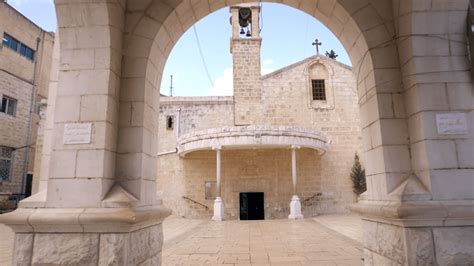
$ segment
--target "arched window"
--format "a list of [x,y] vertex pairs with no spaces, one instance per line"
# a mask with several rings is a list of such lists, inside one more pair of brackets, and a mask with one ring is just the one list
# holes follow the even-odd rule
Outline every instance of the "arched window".
[[332,87],[332,79],[333,73],[332,69],[324,59],[318,58],[309,64],[307,68],[308,84],[308,93],[309,105],[311,108],[324,109],[329,109],[334,107],[334,103]]

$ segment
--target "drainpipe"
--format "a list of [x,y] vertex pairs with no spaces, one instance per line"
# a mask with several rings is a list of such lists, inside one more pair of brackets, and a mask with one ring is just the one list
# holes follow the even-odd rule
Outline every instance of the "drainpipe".
[[177,116],[176,127],[176,141],[177,143],[180,135],[180,124],[181,108],[178,108],[176,109],[177,113],[176,118]]
[[43,38],[44,32],[37,38],[36,49],[34,59],[34,63],[33,82],[32,80],[33,85],[31,97],[30,102],[30,109],[28,121],[28,125],[27,138],[25,146],[27,147],[25,151],[24,165],[21,192],[22,197],[24,198],[26,193],[26,182],[27,178],[29,161],[30,147],[32,136],[32,118],[34,110],[36,99],[36,93],[37,87],[36,83],[37,75],[38,60],[39,52],[39,48],[42,36]]

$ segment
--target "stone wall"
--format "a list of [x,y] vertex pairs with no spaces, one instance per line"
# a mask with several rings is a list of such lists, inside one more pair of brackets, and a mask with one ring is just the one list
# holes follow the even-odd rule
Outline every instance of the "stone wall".
[[234,90],[235,110],[234,117],[236,125],[248,125],[258,123],[261,117],[259,115],[261,108],[262,89],[260,55],[260,48],[263,40],[259,38],[243,39],[237,39],[233,38],[231,46],[231,52],[233,56],[233,74]]
[[[37,87],[37,96],[41,99],[47,98],[48,94],[49,79],[54,41],[54,33],[46,32],[7,4],[2,1],[0,4],[0,37],[5,32],[34,50],[38,57],[38,61],[36,81]],[[24,57],[7,47],[0,46],[0,68],[20,78],[30,82],[33,80],[34,63],[30,60]],[[40,40],[38,51],[36,51],[38,37]]]
[[[313,57],[263,77],[262,78],[262,113],[254,112],[263,119],[261,125],[283,125],[307,128],[324,133],[332,142],[327,153],[321,156],[315,151],[303,149],[297,152],[298,193],[302,201],[304,215],[311,216],[323,213],[346,212],[349,204],[355,201],[349,174],[353,163],[354,153],[360,149],[361,141],[354,77],[349,67],[323,57],[318,61],[331,69],[332,76],[328,80],[334,100],[333,108],[312,108],[306,69],[318,60]],[[224,201],[228,218],[235,219],[239,217],[239,192],[265,192],[265,218],[282,218],[288,215],[292,191],[291,172],[291,153],[289,148],[266,150],[222,150],[222,197]],[[158,175],[158,187],[165,205],[171,208],[176,214],[188,217],[210,218],[214,200],[205,198],[205,181],[216,181],[216,156],[214,151],[193,152],[182,159],[175,153],[159,156]],[[166,115],[177,115],[177,108],[181,108],[180,125],[180,135],[210,128],[232,126],[233,105],[230,97],[219,97],[220,101],[212,97],[162,97],[160,111],[159,134],[159,153],[176,149],[176,131],[166,130]],[[184,195],[206,205],[209,209],[182,198]]]
[[[0,37],[5,32],[34,50],[37,57],[36,76],[34,75],[35,63],[0,43],[0,98],[4,95],[17,100],[17,111],[15,117],[0,112],[0,145],[15,148],[22,148],[15,151],[14,157],[13,170],[10,181],[0,183],[0,192],[11,193],[20,193],[27,147],[29,145],[28,173],[32,173],[34,168],[35,156],[38,146],[40,153],[41,145],[35,145],[40,117],[36,111],[37,104],[48,97],[49,77],[52,59],[52,49],[54,41],[54,34],[46,32],[4,2],[0,2]],[[33,106],[31,128],[31,138],[28,142],[28,125],[33,89],[33,83],[34,77],[36,86],[35,104]],[[40,41],[37,49],[37,39]]]
[[[32,88],[31,84],[15,77],[10,74],[0,70],[0,96],[5,95],[17,99],[17,104],[16,115],[12,116],[5,113],[0,112],[0,123],[1,127],[0,134],[0,146],[4,146],[8,147],[17,148],[24,146],[27,140],[28,122],[30,107]],[[0,181],[0,192],[11,193],[19,193],[21,189],[22,178],[24,169],[24,163],[26,148],[15,150],[13,157],[12,168],[10,175],[10,180],[4,181],[5,182]]]
[[[225,204],[226,218],[231,219],[239,219],[239,192],[264,192],[265,217],[269,219],[274,218],[287,218],[289,211],[289,204],[292,194],[291,163],[291,149],[260,149],[256,150],[222,150],[222,196]],[[167,155],[160,157],[160,165],[163,169],[174,168],[166,170],[167,174],[160,175],[158,182],[166,186],[162,193],[164,204],[174,210],[177,215],[196,218],[210,218],[214,199],[205,199],[205,181],[215,181],[216,171],[215,163],[216,155],[214,151],[193,152],[182,159],[175,155]],[[335,190],[321,178],[322,174],[321,156],[315,151],[307,149],[297,150],[298,185],[297,190],[302,201],[303,215],[312,216],[318,213],[344,212],[343,204],[337,197],[340,191]],[[209,209],[182,198],[183,195],[206,205]],[[314,197],[317,193],[321,193],[323,195]]]

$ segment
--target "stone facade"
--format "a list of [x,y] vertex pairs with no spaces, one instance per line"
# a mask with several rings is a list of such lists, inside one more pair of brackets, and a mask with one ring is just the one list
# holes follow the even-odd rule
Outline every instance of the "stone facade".
[[[2,0],[0,6],[0,34],[3,38],[5,33],[11,36],[35,51],[37,58],[36,63],[3,44],[0,45],[0,97],[6,96],[17,100],[15,116],[0,112],[0,146],[15,148],[10,178],[4,181],[0,181],[0,193],[11,194],[21,194],[24,174],[33,174],[35,162],[42,156],[34,156],[37,151],[40,155],[41,145],[36,145],[36,135],[40,118],[38,110],[41,103],[46,101],[48,94],[49,76],[54,38],[54,34],[46,32],[26,18]],[[25,163],[29,164],[26,168]]]
[[[367,174],[368,192],[352,209],[360,213],[372,226],[365,226],[365,263],[369,265],[392,264],[412,264],[420,258],[429,258],[429,246],[435,249],[434,264],[472,265],[474,213],[472,207],[474,196],[472,157],[474,130],[472,61],[468,53],[473,40],[468,43],[467,29],[472,29],[472,24],[467,24],[468,9],[474,9],[468,0],[434,0],[412,1],[393,0],[323,1],[304,0],[274,1],[269,2],[281,3],[298,9],[318,19],[338,37],[351,58],[358,98],[362,131],[362,148]],[[203,17],[218,9],[246,1],[203,0],[199,1],[129,0],[85,0],[81,1],[55,1],[59,28],[61,62],[57,82],[57,95],[54,99],[54,117],[51,130],[50,157],[50,170],[43,181],[44,190],[21,203],[18,210],[0,216],[0,221],[12,227],[16,233],[53,233],[73,239],[71,233],[90,234],[83,229],[100,220],[101,226],[93,227],[95,233],[119,232],[128,233],[159,224],[167,214],[156,195],[158,125],[160,107],[159,84],[165,63],[173,47],[184,32]],[[91,123],[94,129],[91,143],[87,145],[62,145],[63,129],[66,123]],[[34,250],[18,246],[15,251],[30,250],[24,257],[48,255],[48,250]],[[459,117],[438,124],[438,115]],[[63,257],[75,262],[67,253],[75,254],[76,250],[64,250]],[[93,113],[87,111],[91,103],[97,103]],[[88,241],[87,237],[76,237],[82,245]],[[122,191],[114,197],[108,197],[115,190]],[[134,238],[131,242],[136,245],[142,239]],[[417,248],[407,248],[418,241]],[[100,216],[90,220],[91,213]],[[154,253],[146,252],[151,260]],[[117,255],[120,249],[110,250]],[[416,231],[411,238],[411,228]]]
[[[329,58],[315,56],[259,78],[262,96],[257,110],[249,110],[253,117],[264,122],[255,124],[253,129],[261,127],[260,135],[273,126],[281,130],[286,126],[285,134],[290,136],[303,128],[318,132],[330,141],[326,152],[322,155],[316,151],[304,148],[297,151],[297,173],[298,177],[297,190],[302,202],[303,214],[308,217],[325,213],[348,212],[348,205],[356,201],[349,175],[355,153],[361,149],[361,134],[354,77],[351,68]],[[249,147],[244,150],[226,150],[224,140],[220,140],[220,145],[224,146],[222,153],[222,195],[228,219],[239,219],[239,192],[264,192],[265,210],[265,218],[283,218],[288,216],[292,193],[291,154],[290,145],[302,145],[293,136],[293,142],[279,148],[262,149],[257,146]],[[157,182],[164,204],[171,207],[177,215],[193,218],[209,218],[212,214],[213,199],[205,198],[205,181],[216,181],[215,151],[198,151],[181,158],[176,152],[159,156],[158,178]],[[211,137],[216,138],[220,128],[226,134],[232,130],[234,113],[238,114],[232,97],[162,97],[160,111],[159,136],[159,154],[175,150],[177,144],[207,129]],[[309,71],[316,65],[331,73],[326,79],[327,93],[331,95],[331,104],[327,107],[313,107]],[[166,117],[174,116],[177,124],[173,130],[166,129]],[[205,204],[207,208],[183,198],[183,196]],[[260,49],[248,43],[247,50]],[[239,83],[235,83],[234,90],[239,92]],[[245,134],[250,128],[240,126]],[[281,139],[273,143],[284,145]],[[179,129],[179,142],[175,137]],[[233,137],[233,144],[240,142]],[[238,75],[234,74],[234,79],[241,79]],[[266,144],[263,138],[260,143]]]

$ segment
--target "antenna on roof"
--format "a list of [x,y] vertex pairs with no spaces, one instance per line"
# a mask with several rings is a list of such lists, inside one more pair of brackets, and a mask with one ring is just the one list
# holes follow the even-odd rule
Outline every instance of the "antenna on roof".
[[170,97],[174,96],[173,95],[173,75],[171,75],[170,78],[171,78],[170,87]]

